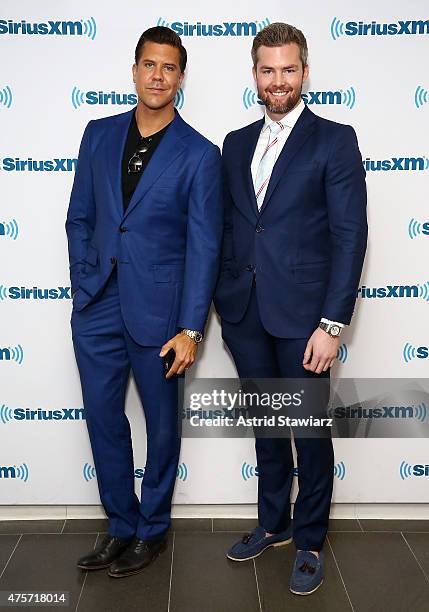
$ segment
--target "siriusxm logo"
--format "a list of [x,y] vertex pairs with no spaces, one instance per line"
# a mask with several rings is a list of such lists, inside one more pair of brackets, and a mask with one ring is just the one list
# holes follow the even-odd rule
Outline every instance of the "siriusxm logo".
[[422,404],[409,406],[391,406],[373,407],[351,406],[339,406],[328,410],[329,416],[338,419],[386,419],[390,418],[399,419],[415,419],[424,422],[427,417],[427,408],[424,402],[420,403]]
[[71,101],[74,108],[76,109],[85,104],[90,105],[136,105],[138,100],[136,93],[118,93],[115,91],[107,92],[91,90],[85,92],[74,86],[71,95]]
[[94,41],[97,31],[96,23],[94,17],[89,18],[76,21],[57,21],[49,20],[45,22],[28,22],[24,20],[17,21],[0,19],[0,34],[9,35],[21,35],[76,36],[85,36]]
[[400,477],[403,480],[407,479],[411,477],[429,477],[429,465],[425,464],[416,464],[412,465],[404,461],[402,461],[399,467],[399,471]]
[[176,94],[174,102],[174,106],[175,106],[177,110],[181,110],[183,107],[185,100],[184,92],[182,88],[180,87]]
[[429,221],[420,222],[413,218],[411,218],[408,227],[408,234],[411,239],[413,239],[420,235],[429,236]]
[[14,300],[37,300],[47,299],[54,300],[71,299],[71,287],[61,287],[41,289],[36,286],[31,288],[14,286],[8,288],[0,283],[0,302],[8,298]]
[[222,36],[254,36],[265,27],[271,23],[268,18],[259,21],[257,20],[249,22],[224,22],[213,24],[203,23],[199,21],[193,25],[193,23],[176,21],[171,23],[160,17],[157,22],[157,26],[164,26],[173,29],[178,35],[187,37],[196,36],[218,37]]
[[340,480],[344,480],[346,476],[346,467],[343,461],[342,461],[334,465],[334,477],[336,477]]
[[406,364],[415,359],[427,359],[429,356],[429,349],[427,346],[423,346],[415,347],[410,343],[406,342],[403,349],[403,358]]
[[23,462],[23,464],[16,466],[17,465],[9,466],[0,466],[0,479],[19,479],[27,483],[29,476],[29,472],[27,464]]
[[374,21],[368,22],[358,21],[352,21],[344,22],[334,17],[330,26],[331,39],[336,40],[342,36],[387,36],[410,35],[422,35],[429,34],[429,20],[399,20],[395,22],[384,22],[382,23]]
[[301,95],[301,96],[306,105],[343,105],[352,110],[356,103],[356,93],[354,87],[351,87],[345,90],[341,89],[333,91],[310,91]]
[[365,158],[363,161],[363,165],[366,171],[366,172],[389,171],[421,171],[429,169],[429,158],[425,156],[420,156],[418,157],[394,157],[381,160],[373,160],[370,158]]
[[[83,477],[87,483],[97,477],[95,467],[86,462],[83,467]],[[183,482],[187,481],[188,475],[188,466],[183,462],[178,465],[177,474],[177,478]],[[137,480],[143,478],[145,471],[145,466],[141,468],[136,468],[134,472],[134,476]]]
[[4,236],[14,240],[16,240],[19,234],[19,229],[17,221],[14,218],[10,221],[6,221],[0,222],[0,237]]
[[[243,480],[246,481],[254,477],[259,477],[258,465],[254,466],[243,461],[241,468],[241,475]],[[346,473],[345,463],[342,461],[334,466],[334,475],[341,480],[344,480]],[[298,467],[294,467],[293,472],[293,477],[298,477],[299,473],[298,471]]]
[[4,88],[0,88],[0,106],[4,106],[9,109],[11,106],[13,101],[12,92],[9,86],[5,86]]
[[77,158],[55,158],[47,160],[35,160],[30,157],[26,159],[22,159],[18,157],[5,157],[0,159],[0,168],[7,172],[68,172],[75,171],[77,166]]
[[243,462],[242,466],[241,467],[241,475],[243,480],[246,481],[253,477],[258,477],[259,475],[258,468],[257,466],[253,466],[247,463],[248,462]]
[[344,363],[347,361],[348,355],[348,350],[347,345],[344,343],[339,346],[337,353],[337,358],[340,362]]
[[418,109],[429,102],[429,94],[428,90],[419,85],[416,89],[414,96],[414,101],[415,105]]
[[[353,109],[356,103],[356,91],[354,87],[350,87],[345,90],[341,89],[330,91],[309,91],[300,95],[306,105],[343,105],[349,109]],[[264,105],[264,103],[258,97],[256,92],[250,88],[246,87],[243,92],[242,99],[243,104],[246,110],[257,104]]]
[[7,361],[13,361],[19,365],[23,364],[24,356],[24,351],[22,345],[18,345],[15,347],[0,347],[0,362]]
[[84,410],[83,408],[65,408],[50,410],[38,408],[39,409],[32,409],[20,407],[14,408],[9,407],[3,404],[4,405],[0,405],[0,423],[5,424],[11,421],[76,421],[85,419]]
[[[74,108],[77,109],[84,105],[136,105],[138,101],[137,93],[119,93],[115,91],[108,92],[91,90],[85,92],[75,86],[71,93],[71,102]],[[174,105],[179,110],[184,106],[184,93],[181,87],[175,97]]]
[[364,299],[405,298],[422,298],[424,301],[429,302],[429,281],[424,282],[426,283],[413,285],[389,285],[381,287],[369,287],[363,286],[358,289],[357,297]]

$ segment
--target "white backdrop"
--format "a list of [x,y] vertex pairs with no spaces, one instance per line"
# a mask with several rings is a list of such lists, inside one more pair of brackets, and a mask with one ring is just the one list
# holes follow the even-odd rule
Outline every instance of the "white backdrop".
[[[339,377],[427,377],[428,365],[429,275],[427,269],[429,234],[428,192],[429,22],[424,0],[360,1],[358,11],[355,3],[336,0],[286,5],[279,0],[263,4],[252,0],[229,2],[221,0],[201,8],[171,0],[111,3],[95,0],[23,2],[2,1],[0,11],[0,126],[0,504],[99,504],[95,473],[82,410],[82,400],[69,329],[71,306],[64,224],[79,144],[85,124],[91,119],[129,110],[135,100],[131,70],[135,45],[142,31],[156,24],[172,26],[181,36],[190,57],[185,80],[176,104],[185,119],[219,146],[227,132],[254,121],[262,115],[251,73],[250,49],[254,33],[269,22],[286,21],[304,30],[310,49],[310,77],[305,90],[307,103],[317,114],[355,127],[367,173],[370,235],[361,294],[379,297],[359,297],[352,325],[342,337],[341,357],[332,374]],[[336,460],[334,502],[429,502],[428,473],[429,453],[426,439],[334,440]],[[253,441],[248,439],[185,439],[183,445],[175,495],[175,503],[255,503],[257,478]],[[192,377],[234,377],[236,371],[222,343],[217,316],[212,312],[203,349]],[[132,383],[126,403],[134,438],[137,489],[145,459],[144,417]],[[35,299],[32,288],[52,289],[49,299]],[[190,36],[186,24],[200,24]],[[380,288],[394,286],[393,294]]]

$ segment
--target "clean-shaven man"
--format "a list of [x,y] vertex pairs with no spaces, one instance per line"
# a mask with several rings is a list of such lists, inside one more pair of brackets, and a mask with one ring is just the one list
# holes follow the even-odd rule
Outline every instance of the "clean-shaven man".
[[[149,564],[165,547],[180,448],[177,377],[194,363],[198,344],[201,340],[217,277],[222,233],[222,212],[219,149],[187,124],[174,109],[174,99],[184,77],[187,55],[179,36],[168,28],[156,27],[143,32],[136,47],[133,76],[138,96],[138,106],[125,113],[89,122],[83,136],[66,224],[73,298],[72,335],[81,382],[87,424],[97,475],[100,497],[109,520],[108,533],[96,549],[78,561],[78,567],[88,571],[109,567],[109,576],[117,578],[137,573]],[[124,412],[125,394],[131,369],[146,415],[147,455],[140,502],[135,493],[133,453],[129,421]],[[175,350],[175,359],[166,377],[163,368],[163,358],[171,348]]]
[[[260,99],[265,103],[265,115],[263,119],[227,135],[223,149],[223,169],[225,220],[222,268],[216,290],[215,303],[222,320],[222,335],[233,356],[240,378],[327,378],[336,357],[342,326],[350,324],[365,253],[367,237],[365,176],[355,133],[352,127],[325,120],[313,114],[301,100],[302,86],[308,75],[307,44],[302,31],[283,23],[273,23],[255,36],[252,49],[253,71]],[[326,537],[332,492],[334,459],[330,435],[323,437],[295,437],[298,465],[299,492],[294,507],[293,528],[290,513],[290,494],[294,471],[290,438],[256,438],[258,472],[258,527],[229,550],[228,557],[239,562],[256,557],[269,547],[295,542],[297,552],[290,582],[291,592],[307,596],[319,587],[323,579],[323,545]]]

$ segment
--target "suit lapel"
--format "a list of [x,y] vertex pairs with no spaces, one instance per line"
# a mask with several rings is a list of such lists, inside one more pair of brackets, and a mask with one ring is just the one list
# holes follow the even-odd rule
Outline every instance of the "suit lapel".
[[274,166],[260,212],[261,215],[267,206],[272,195],[280,179],[285,173],[289,164],[295,155],[304,144],[315,128],[315,116],[306,106],[292,130]]
[[185,150],[185,146],[183,145],[181,135],[182,129],[185,124],[178,113],[176,111],[176,116],[171,123],[145,169],[138,183],[124,215],[124,219],[133,210],[146,194],[153,184],[158,178],[176,159]]
[[248,133],[244,136],[242,165],[241,166],[241,179],[245,187],[245,192],[247,197],[243,200],[242,198],[237,199],[236,204],[249,219],[254,222],[257,212],[257,205],[254,188],[251,170],[252,161],[260,133],[264,123],[264,119],[261,120],[253,124],[249,127]]
[[108,175],[111,185],[115,203],[122,216],[123,210],[123,203],[121,177],[122,169],[122,160],[127,136],[130,124],[135,108],[132,110],[117,116],[113,127],[108,134],[106,152]]

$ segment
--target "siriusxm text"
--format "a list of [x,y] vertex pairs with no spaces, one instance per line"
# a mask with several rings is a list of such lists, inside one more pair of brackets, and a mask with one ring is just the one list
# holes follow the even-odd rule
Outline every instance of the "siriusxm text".
[[381,23],[374,21],[368,22],[358,21],[360,22],[352,21],[346,22],[345,25],[344,34],[350,36],[385,36],[429,34],[429,20],[406,20],[408,21],[400,20],[395,22],[385,23]]
[[71,299],[71,288],[59,286],[55,288],[46,288],[42,289],[37,287],[27,288],[23,286],[20,287],[16,286],[7,288],[7,297],[13,300],[37,300],[50,299],[54,300]]
[[22,172],[26,171],[35,172],[68,172],[75,171],[77,167],[77,158],[55,158],[47,160],[36,160],[31,157],[24,159],[17,157],[5,157],[0,160],[2,169],[7,172]]
[[358,289],[357,297],[370,299],[373,298],[404,298],[419,297],[419,287],[416,285],[388,285],[381,287],[371,287],[363,286]]
[[204,24],[200,22],[194,24],[186,22],[171,22],[171,27],[178,35],[183,36],[255,36],[258,30],[258,26],[256,22],[225,22],[214,24]]
[[0,34],[21,35],[37,35],[82,36],[84,31],[82,22],[78,21],[55,21],[49,20],[46,22],[28,22],[25,20],[17,21],[0,19]]
[[46,421],[85,420],[84,408],[66,408],[50,410],[42,409],[15,408],[12,412],[12,418],[17,421]]

